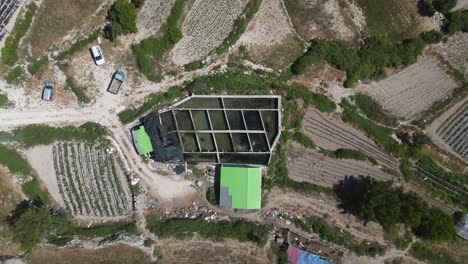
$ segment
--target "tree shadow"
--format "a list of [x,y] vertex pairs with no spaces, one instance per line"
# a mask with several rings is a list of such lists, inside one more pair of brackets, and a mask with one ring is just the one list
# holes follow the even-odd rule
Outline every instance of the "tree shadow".
[[343,210],[347,213],[355,214],[358,213],[361,205],[361,203],[364,199],[366,194],[372,185],[373,181],[372,177],[359,175],[358,177],[352,176],[347,176],[332,187],[340,201],[339,208]]
[[420,0],[417,2],[417,6],[419,14],[423,16],[427,16],[429,17],[433,15],[434,15],[435,10],[434,9],[432,6],[431,2],[430,2],[426,0]]
[[14,226],[16,222],[20,219],[21,215],[31,208],[38,209],[36,208],[40,208],[45,204],[39,199],[36,199],[32,200],[24,200],[17,204],[14,210],[7,216],[6,221],[8,225],[13,226]]

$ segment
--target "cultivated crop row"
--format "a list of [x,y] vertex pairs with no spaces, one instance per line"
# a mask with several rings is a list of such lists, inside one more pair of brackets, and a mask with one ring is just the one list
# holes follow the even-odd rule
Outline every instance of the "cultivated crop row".
[[182,65],[198,60],[202,59],[210,53],[217,47],[221,45],[224,40],[229,34],[233,27],[235,19],[241,14],[247,2],[246,0],[196,0],[185,21],[182,28],[184,37],[176,46],[174,50],[173,58],[176,63]]
[[131,200],[127,185],[121,179],[118,174],[113,155],[108,153],[103,149],[80,143],[60,143],[53,146],[54,165],[57,177],[59,189],[65,203],[66,208],[74,215],[103,217],[106,216],[117,216],[129,214],[131,210]]
[[0,1],[0,40],[2,40],[6,33],[7,33],[5,28],[12,18],[14,14],[20,5],[21,1],[22,0],[4,0]]
[[359,150],[373,158],[380,164],[388,167],[394,170],[398,170],[399,164],[397,160],[391,156],[383,153],[373,141],[361,132],[353,128],[339,120],[322,113],[315,109],[312,108],[307,111],[304,121],[304,132],[313,139],[316,144],[326,149],[335,150],[339,148],[343,148]]
[[468,106],[463,106],[459,112],[448,122],[448,124],[438,129],[438,133],[446,144],[450,146],[453,150],[460,154],[463,158],[468,159]]
[[319,185],[327,187],[331,187],[347,176],[357,176],[361,175],[365,176],[369,176],[379,180],[385,181],[392,180],[392,176],[385,173],[377,167],[372,165],[367,162],[347,159],[336,159],[328,157],[314,150],[307,149],[294,142],[288,147],[288,167],[289,175],[293,180],[310,182]]

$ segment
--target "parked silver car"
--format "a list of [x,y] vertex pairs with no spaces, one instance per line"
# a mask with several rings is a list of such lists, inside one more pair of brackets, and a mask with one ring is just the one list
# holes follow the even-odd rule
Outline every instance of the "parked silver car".
[[47,82],[43,90],[42,95],[42,100],[48,101],[52,101],[53,99],[54,91],[55,87],[55,83],[51,82]]

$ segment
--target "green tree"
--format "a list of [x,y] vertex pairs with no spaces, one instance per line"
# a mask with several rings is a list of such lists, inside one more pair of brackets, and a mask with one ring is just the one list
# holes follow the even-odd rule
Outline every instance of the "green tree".
[[376,221],[378,222],[386,229],[392,228],[395,224],[399,222],[400,212],[400,200],[398,195],[399,191],[395,191],[391,186],[391,183],[385,182],[375,181],[372,185],[363,202],[362,207],[362,217],[365,219]]
[[48,212],[46,208],[40,207],[34,205],[30,207],[25,209],[23,208],[21,213],[17,215],[17,218],[10,219],[10,223],[13,228],[13,234],[14,240],[20,243],[23,250],[28,251],[32,249],[41,239],[43,235],[45,230],[49,227],[50,220]]
[[401,204],[400,213],[400,221],[405,224],[411,228],[417,228],[421,223],[422,219],[428,211],[428,206],[417,194],[413,192],[405,193],[401,192],[400,195]]
[[135,33],[137,30],[136,22],[137,16],[136,8],[133,4],[126,0],[117,0],[111,7],[108,13],[108,17],[110,24],[105,31],[107,36],[110,40],[114,40],[121,34]]
[[455,232],[455,227],[452,218],[439,209],[432,207],[426,215],[422,218],[421,223],[416,229],[417,234],[422,237],[428,239],[438,241],[450,240]]

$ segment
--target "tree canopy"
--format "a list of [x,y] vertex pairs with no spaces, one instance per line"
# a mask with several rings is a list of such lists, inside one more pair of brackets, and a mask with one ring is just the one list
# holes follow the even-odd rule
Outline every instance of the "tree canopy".
[[105,30],[106,36],[111,40],[115,40],[118,36],[122,34],[135,33],[137,30],[136,22],[137,14],[135,6],[127,0],[117,0],[111,7],[108,13],[108,20],[111,22]]

